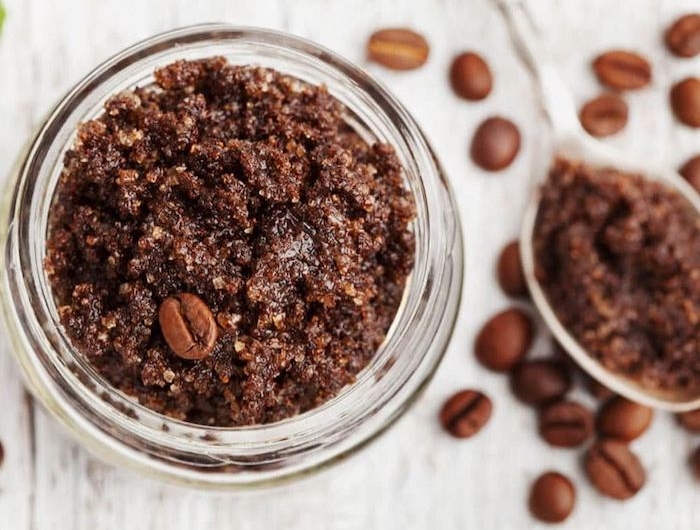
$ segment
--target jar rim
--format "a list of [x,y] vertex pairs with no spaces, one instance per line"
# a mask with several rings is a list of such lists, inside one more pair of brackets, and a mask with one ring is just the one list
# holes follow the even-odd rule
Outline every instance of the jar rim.
[[[211,473],[201,469],[229,466],[262,469],[249,483],[299,473],[330,461],[367,441],[395,420],[431,378],[444,352],[456,317],[462,281],[462,243],[457,211],[447,181],[423,133],[404,107],[379,83],[351,62],[312,42],[282,32],[217,24],[205,24],[185,27],[159,34],[128,48],[99,65],[61,99],[41,127],[16,172],[17,184],[4,213],[9,221],[1,263],[4,276],[3,313],[14,338],[14,352],[27,351],[19,360],[26,378],[43,403],[66,424],[100,442],[133,464],[137,456],[160,460],[165,472],[182,480],[232,484],[245,473]],[[416,243],[416,264],[385,342],[355,381],[330,400],[302,414],[270,424],[233,427],[211,427],[176,420],[145,407],[104,381],[71,345],[62,330],[43,266],[48,208],[62,164],[62,155],[72,142],[77,124],[100,114],[105,98],[152,75],[154,68],[191,55],[199,57],[223,55],[239,65],[245,57],[257,58],[265,66],[279,61],[283,73],[301,77],[322,75],[329,89],[373,136],[394,146],[401,159],[408,184],[416,200],[418,215],[415,225]],[[224,53],[209,52],[218,46]]]

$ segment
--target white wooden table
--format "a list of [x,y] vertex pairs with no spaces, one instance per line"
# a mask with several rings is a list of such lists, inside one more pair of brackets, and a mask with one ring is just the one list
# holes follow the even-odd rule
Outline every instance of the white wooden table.
[[[536,435],[534,413],[511,398],[505,378],[482,370],[472,358],[471,343],[482,320],[509,303],[493,280],[493,263],[502,244],[515,235],[525,198],[531,141],[544,127],[535,105],[531,81],[513,53],[500,18],[488,0],[367,0],[348,2],[325,0],[209,0],[204,3],[184,0],[5,0],[9,15],[0,43],[0,174],[6,173],[17,150],[45,111],[68,88],[97,63],[135,41],[176,26],[211,20],[278,28],[315,40],[364,65],[364,43],[369,32],[382,25],[409,25],[426,34],[432,47],[429,65],[415,72],[395,74],[374,66],[367,68],[393,89],[427,131],[455,187],[467,241],[466,280],[459,325],[440,371],[424,397],[395,427],[359,455],[313,479],[274,492],[243,495],[208,494],[165,486],[100,463],[67,437],[26,394],[2,338],[0,356],[0,436],[7,454],[0,472],[0,530],[202,529],[426,529],[521,529],[535,526],[525,509],[528,484],[539,473],[552,467],[571,475],[579,487],[576,511],[563,528],[594,529],[641,528],[687,529],[700,527],[700,484],[692,480],[684,459],[698,440],[679,430],[667,414],[658,414],[649,433],[633,445],[649,470],[648,485],[632,500],[623,504],[603,499],[588,486],[580,470],[580,452],[548,449]],[[636,48],[653,60],[655,79],[651,88],[628,96],[632,116],[627,130],[610,141],[621,148],[675,166],[700,149],[700,134],[675,124],[666,102],[670,81],[700,71],[700,60],[671,59],[660,44],[661,29],[677,14],[700,7],[699,0],[535,0],[535,14],[547,36],[546,43],[580,103],[600,90],[587,65],[595,52],[612,46]],[[466,145],[479,120],[496,112],[511,117],[523,128],[524,148],[515,164],[500,175],[483,174],[469,162]],[[444,397],[462,386],[480,386],[494,398],[495,412],[485,431],[470,441],[454,441],[441,432],[434,417]],[[480,51],[490,62],[495,75],[495,90],[485,103],[471,104],[457,100],[447,87],[446,72],[452,54],[466,48]],[[547,341],[542,339],[535,353],[546,353]]]

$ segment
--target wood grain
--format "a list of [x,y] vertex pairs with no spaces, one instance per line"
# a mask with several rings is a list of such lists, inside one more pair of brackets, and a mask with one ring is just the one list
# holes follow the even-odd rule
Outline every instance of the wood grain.
[[[165,486],[99,463],[63,434],[60,428],[27,400],[5,344],[0,340],[0,437],[6,448],[6,461],[0,472],[0,530],[95,530],[133,528],[158,530],[290,528],[379,529],[508,529],[539,528],[527,515],[525,501],[528,484],[543,470],[556,469],[571,475],[578,486],[578,507],[563,528],[591,530],[633,528],[691,529],[700,525],[700,485],[694,484],[684,460],[698,440],[678,430],[669,416],[658,413],[650,432],[634,445],[649,471],[649,483],[635,499],[623,504],[601,499],[584,481],[575,451],[549,450],[536,436],[533,413],[510,398],[505,378],[484,371],[472,360],[471,343],[483,319],[510,303],[499,291],[492,272],[500,246],[516,234],[525,200],[533,141],[545,133],[530,79],[514,55],[500,18],[488,0],[360,0],[356,2],[323,0],[209,0],[205,2],[142,0],[6,0],[8,16],[0,47],[0,174],[6,173],[16,152],[42,115],[58,97],[92,67],[125,46],[154,33],[185,24],[213,21],[280,28],[315,40],[364,65],[364,43],[371,31],[382,26],[410,26],[426,34],[432,48],[428,64],[416,72],[394,73],[369,64],[366,68],[389,86],[423,125],[453,182],[461,211],[467,245],[466,281],[460,322],[443,365],[423,399],[389,432],[365,451],[327,473],[282,490],[250,495],[215,495]],[[611,47],[636,48],[654,62],[653,87],[627,96],[631,120],[625,132],[608,140],[612,145],[675,167],[700,149],[700,133],[675,124],[667,105],[667,91],[672,80],[700,71],[700,59],[678,60],[665,53],[660,40],[662,28],[678,14],[698,8],[697,0],[538,0],[532,3],[546,45],[580,103],[601,91],[587,65],[596,52]],[[522,127],[524,148],[516,163],[503,173],[488,176],[473,166],[467,156],[468,139],[480,120],[495,113],[508,116]],[[482,388],[494,398],[494,416],[484,432],[470,441],[456,441],[440,433],[435,416],[443,398],[464,385]],[[451,94],[445,76],[452,55],[467,48],[479,51],[490,61],[495,77],[494,92],[484,103],[461,102]],[[536,348],[536,354],[548,353],[544,336]]]

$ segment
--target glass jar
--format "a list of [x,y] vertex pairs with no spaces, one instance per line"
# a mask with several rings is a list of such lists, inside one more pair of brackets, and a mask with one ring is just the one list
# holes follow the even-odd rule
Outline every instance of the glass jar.
[[[321,468],[357,450],[389,427],[412,403],[431,378],[445,350],[453,329],[461,292],[463,262],[462,239],[455,204],[443,172],[417,124],[398,101],[366,73],[330,51],[302,39],[277,32],[216,24],[187,27],[156,36],[117,54],[89,74],[54,107],[19,160],[12,175],[0,218],[2,291],[2,312],[16,360],[33,395],[85,446],[108,462],[142,471],[151,476],[200,487],[230,489],[277,483]],[[149,410],[109,385],[71,345],[61,326],[43,266],[46,244],[48,210],[62,167],[63,156],[74,140],[77,124],[98,116],[107,97],[119,91],[151,83],[154,69],[180,59],[194,59],[222,55],[232,63],[267,66],[314,84],[324,84],[347,108],[347,120],[365,139],[385,141],[394,146],[417,204],[415,265],[400,307],[383,345],[355,382],[330,401],[304,414],[269,425],[231,428],[213,428],[177,421]]]

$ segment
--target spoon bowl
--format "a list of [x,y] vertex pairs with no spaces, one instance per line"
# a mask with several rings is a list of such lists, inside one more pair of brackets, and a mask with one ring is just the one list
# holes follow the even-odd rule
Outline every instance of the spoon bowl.
[[614,392],[638,403],[655,408],[678,412],[700,408],[700,390],[672,389],[665,390],[645,387],[633,378],[606,368],[594,356],[590,355],[560,322],[535,274],[535,261],[533,243],[534,231],[540,204],[540,186],[556,156],[582,162],[591,167],[611,167],[621,171],[639,174],[650,180],[659,181],[678,193],[700,214],[700,195],[675,170],[636,160],[590,137],[580,125],[572,97],[564,83],[539,47],[536,30],[522,0],[496,0],[506,21],[516,49],[535,78],[540,94],[540,102],[551,126],[551,144],[548,148],[550,157],[536,158],[533,170],[534,180],[523,221],[519,240],[523,272],[533,301],[547,326],[558,342],[584,371]]

